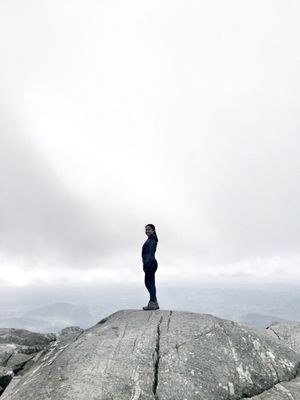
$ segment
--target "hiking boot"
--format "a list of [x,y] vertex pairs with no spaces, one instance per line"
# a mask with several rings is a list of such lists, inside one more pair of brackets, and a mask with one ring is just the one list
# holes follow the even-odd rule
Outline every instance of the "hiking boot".
[[157,309],[159,309],[160,308],[158,302],[157,301],[155,302],[156,308]]
[[148,305],[143,307],[144,310],[154,310],[159,309],[159,306],[156,300],[156,302],[149,301]]

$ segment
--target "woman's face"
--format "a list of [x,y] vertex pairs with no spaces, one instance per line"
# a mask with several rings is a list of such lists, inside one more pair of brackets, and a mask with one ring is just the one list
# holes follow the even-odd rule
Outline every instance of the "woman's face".
[[145,228],[145,232],[148,237],[150,234],[154,233],[153,229],[149,226],[146,226]]

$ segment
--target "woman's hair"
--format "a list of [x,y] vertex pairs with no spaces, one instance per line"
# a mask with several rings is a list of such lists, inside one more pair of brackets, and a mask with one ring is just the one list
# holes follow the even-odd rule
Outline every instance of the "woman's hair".
[[156,232],[155,226],[152,224],[147,224],[145,227],[149,226],[150,227],[153,229],[155,237],[156,237],[156,241],[158,242],[158,238]]

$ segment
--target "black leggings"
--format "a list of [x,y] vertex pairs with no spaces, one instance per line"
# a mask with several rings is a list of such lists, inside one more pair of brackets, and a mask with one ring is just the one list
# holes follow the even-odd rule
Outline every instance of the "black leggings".
[[156,302],[157,300],[156,296],[155,277],[155,273],[157,269],[157,261],[156,263],[153,267],[147,268],[147,270],[145,273],[145,285],[150,295],[150,301],[152,302]]

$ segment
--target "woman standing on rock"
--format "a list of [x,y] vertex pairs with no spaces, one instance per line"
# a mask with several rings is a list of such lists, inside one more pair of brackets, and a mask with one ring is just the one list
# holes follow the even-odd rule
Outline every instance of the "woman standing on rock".
[[159,309],[159,307],[156,296],[155,277],[155,273],[157,269],[158,264],[155,258],[155,253],[157,245],[158,239],[156,233],[154,224],[147,224],[145,227],[145,232],[148,238],[143,245],[142,250],[143,269],[145,273],[145,285],[150,295],[150,300],[148,303],[148,305],[143,307],[144,310],[154,310]]

